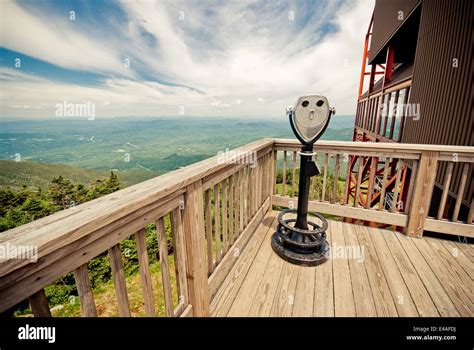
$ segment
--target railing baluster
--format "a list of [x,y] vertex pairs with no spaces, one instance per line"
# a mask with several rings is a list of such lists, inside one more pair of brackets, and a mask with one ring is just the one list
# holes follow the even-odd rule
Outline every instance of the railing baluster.
[[243,201],[244,209],[244,228],[247,226],[249,214],[248,216],[249,207],[249,203],[248,200],[249,190],[248,186],[249,180],[248,176],[249,174],[249,167],[247,166],[243,168],[243,183],[244,197]]
[[283,166],[282,181],[281,194],[282,196],[286,196],[287,195],[286,190],[286,180],[287,162],[287,153],[286,149],[283,153]]
[[246,225],[246,218],[247,214],[246,209],[246,189],[247,191],[246,184],[246,167],[245,167],[241,169],[240,174],[241,178],[240,179],[241,184],[240,187],[241,192],[240,203],[241,214],[240,218],[241,222],[241,226],[240,231],[242,232]]
[[74,270],[74,276],[78,293],[80,299],[81,307],[81,313],[83,317],[97,317],[97,311],[92,291],[88,273],[87,264],[84,264]]
[[239,236],[242,231],[243,231],[244,225],[244,199],[245,201],[244,192],[244,173],[243,175],[244,170],[242,168],[239,172]]
[[248,174],[249,172],[248,179],[248,185],[247,183],[248,189],[248,194],[247,198],[248,208],[248,216],[249,222],[254,214],[253,192],[254,175],[254,171],[253,170],[249,165],[248,170]]
[[[276,195],[276,185],[277,165],[277,158],[278,160],[277,154],[277,150],[273,150],[272,152],[273,156],[271,160],[272,170],[270,177],[271,185],[270,200],[272,200],[272,197],[275,193]],[[269,206],[272,207],[272,205]]]
[[256,213],[259,207],[257,201],[257,195],[258,173],[258,169],[257,164],[254,164],[254,168],[252,170],[252,183],[250,199],[251,201],[253,210],[252,211],[252,217]]
[[375,175],[375,174],[377,170],[377,163],[378,161],[376,157],[371,157],[370,173],[369,180],[368,190],[367,195],[367,199],[366,203],[365,208],[368,209],[371,207],[372,198],[374,189]]
[[122,258],[120,250],[120,246],[118,243],[108,250],[109,260],[111,265],[112,273],[117,299],[119,314],[122,317],[131,317],[127,292],[126,281],[123,266]]
[[255,190],[253,195],[254,197],[254,205],[257,210],[260,206],[260,191],[259,193],[261,186],[261,172],[260,167],[261,169],[261,163],[262,159],[260,158],[259,158],[256,165],[255,170]]
[[253,195],[254,207],[256,210],[257,211],[260,206],[259,203],[259,197],[260,181],[261,177],[260,166],[261,159],[259,159],[254,169],[255,173],[255,178],[254,191]]
[[440,205],[438,209],[437,218],[438,220],[442,220],[444,212],[446,203],[448,197],[449,189],[451,183],[453,167],[454,163],[453,162],[449,162],[447,166],[446,172],[445,175],[445,180],[443,186],[443,190],[440,202]]
[[359,197],[360,193],[360,189],[361,185],[363,168],[364,156],[359,156],[358,165],[358,169],[356,186],[354,200],[354,207],[358,207]]
[[247,197],[249,210],[248,211],[249,216],[248,219],[249,223],[251,221],[252,217],[256,211],[258,207],[258,205],[255,199],[257,184],[257,168],[256,164],[254,164],[252,169],[249,165],[248,170],[248,180],[247,184],[248,190],[248,195]]
[[188,305],[188,291],[186,275],[186,255],[184,239],[183,224],[182,220],[181,209],[175,208],[171,213],[171,222],[173,242],[174,252],[174,258],[177,278],[177,282],[179,294],[179,302],[184,307]]
[[292,182],[291,195],[293,199],[295,198],[296,186],[296,165],[297,153],[298,152],[294,151],[292,157]]
[[467,181],[467,177],[469,168],[469,163],[465,163],[463,167],[460,183],[456,200],[452,219],[453,222],[457,222],[461,205],[464,193],[465,187]]
[[216,256],[216,264],[218,264],[221,260],[222,255],[221,248],[221,242],[220,219],[220,213],[219,188],[219,184],[214,185],[214,222],[215,234]]
[[347,159],[346,180],[345,193],[343,203],[344,205],[348,205],[349,199],[349,193],[351,193],[351,185],[350,187],[352,176],[352,163],[355,156],[352,156],[347,153],[344,153],[345,160],[346,159]]
[[467,219],[466,223],[468,224],[472,224],[473,223],[474,209],[474,197],[471,201],[470,208]]
[[268,154],[264,156],[265,159],[263,163],[264,167],[263,176],[263,194],[262,203],[259,204],[261,205],[266,200],[269,195],[270,191],[269,184],[270,184],[269,179],[270,181],[270,154]]
[[334,174],[333,189],[332,194],[331,203],[335,203],[337,202],[337,198],[338,180],[340,164],[340,155],[338,154],[336,155],[335,168]]
[[273,159],[272,154],[271,152],[267,154],[266,167],[266,178],[265,176],[266,184],[266,192],[265,199],[271,196],[272,192],[272,184],[273,180],[272,175],[272,163]]
[[384,167],[383,178],[381,186],[381,191],[379,203],[379,210],[381,210],[381,211],[385,210],[385,196],[387,180],[388,176],[389,164],[392,160],[388,157],[385,157],[385,162]]
[[232,176],[234,177],[233,183],[234,191],[234,226],[233,239],[233,243],[238,238],[239,234],[239,207],[240,209],[239,200],[239,196],[240,192],[239,187],[239,178],[238,173],[236,173]]
[[229,214],[228,212],[229,218],[228,235],[228,239],[229,245],[233,244],[234,240],[234,210],[235,206],[234,205],[234,177],[233,175],[229,177],[228,187],[229,197]]
[[263,195],[262,194],[262,181],[263,175],[262,168],[263,158],[260,158],[256,170],[257,168],[256,194],[255,199],[256,207],[259,208],[262,202]]
[[261,159],[259,159],[255,168],[254,167],[255,175],[255,181],[253,198],[254,204],[255,209],[258,210],[260,206],[260,198],[261,196],[259,190],[260,192],[261,186],[261,176],[262,178],[261,171]]
[[393,195],[393,201],[392,206],[390,211],[393,212],[398,212],[399,210],[399,199],[398,201],[399,189],[401,180],[401,176],[403,165],[404,167],[403,162],[402,160],[398,160],[397,164],[397,168],[396,177]]
[[34,315],[36,317],[51,317],[51,312],[49,307],[48,302],[44,289],[42,289],[37,292],[31,295],[28,299]]
[[211,200],[210,189],[205,191],[204,199],[205,203],[205,226],[206,224],[205,230],[207,246],[207,258],[208,274],[212,273],[214,264],[213,257],[213,253],[212,248],[213,250],[212,227],[212,219]]
[[227,251],[229,247],[228,232],[228,190],[227,179],[223,181],[221,186],[222,190],[222,229],[223,245],[222,243],[223,249],[223,253],[224,255]]
[[169,266],[168,253],[168,246],[167,242],[165,225],[163,216],[157,220],[156,225],[156,229],[158,237],[160,265],[161,267],[162,283],[164,296],[165,306],[166,313],[168,317],[174,316],[174,312],[172,296],[171,279]]
[[260,170],[261,170],[260,175],[260,181],[259,196],[259,200],[258,205],[260,206],[264,200],[265,196],[265,180],[266,172],[265,161],[265,157],[264,155],[261,159]]
[[261,166],[261,180],[259,192],[259,196],[260,196],[258,205],[260,206],[265,199],[265,188],[266,180],[265,182],[266,172],[266,166],[265,160],[266,162],[266,156],[264,156],[260,159],[262,159]]
[[[263,155],[263,163],[262,182],[262,202],[267,198],[268,194],[268,158],[266,154],[264,157]],[[261,204],[261,203],[259,204],[260,206]]]
[[410,179],[408,187],[408,193],[406,201],[404,210],[404,214],[408,214],[410,209],[411,202],[413,195],[415,183],[416,173],[417,175],[418,164],[419,160],[413,160],[412,166]]
[[[310,181],[311,181],[310,198],[311,199],[316,200],[316,178],[318,177],[314,176],[313,176]],[[313,160],[316,164],[317,160],[317,155],[315,152],[315,155],[313,156]]]
[[328,169],[329,155],[328,153],[325,153],[324,163],[323,178],[323,183],[322,190],[321,201],[325,201],[326,190],[327,178]]
[[150,317],[154,317],[156,315],[154,306],[152,286],[151,278],[149,269],[149,265],[145,233],[145,229],[142,229],[135,233],[135,237],[137,252],[139,263],[139,271],[144,298],[146,316]]

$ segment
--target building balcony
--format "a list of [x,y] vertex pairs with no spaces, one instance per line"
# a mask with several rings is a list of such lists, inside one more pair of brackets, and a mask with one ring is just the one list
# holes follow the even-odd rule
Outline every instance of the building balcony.
[[[97,292],[90,284],[88,261],[106,252],[110,264],[115,293],[114,301],[118,316],[136,315],[180,317],[207,316],[473,316],[474,247],[465,239],[474,237],[472,190],[473,147],[404,144],[319,141],[315,145],[318,163],[322,165],[322,174],[312,179],[309,209],[326,215],[329,220],[328,238],[331,248],[331,258],[324,264],[314,267],[303,267],[290,264],[278,257],[271,248],[270,239],[276,228],[276,214],[280,208],[297,206],[298,143],[292,140],[263,139],[234,150],[152,179],[0,234],[0,244],[5,251],[33,250],[36,259],[8,256],[0,258],[0,312],[4,312],[27,298],[35,316],[51,316],[44,288],[73,271],[82,316],[101,316]],[[130,287],[125,276],[121,242],[133,236],[137,253],[140,299],[137,306],[131,307]],[[150,268],[144,227],[155,224],[159,250],[160,269]],[[351,175],[348,164],[356,165],[355,181],[343,181]],[[462,169],[460,178],[452,179],[453,167]],[[410,181],[402,181],[406,167],[410,169]],[[162,292],[156,294],[156,279]],[[434,199],[435,188],[440,195]]]

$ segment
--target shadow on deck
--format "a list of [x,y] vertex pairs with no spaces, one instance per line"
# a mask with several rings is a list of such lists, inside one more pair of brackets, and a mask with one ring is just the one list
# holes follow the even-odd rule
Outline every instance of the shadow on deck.
[[271,248],[271,236],[276,228],[276,211],[268,212],[211,302],[211,316],[218,316],[436,316],[472,316],[474,312],[473,301],[474,249],[471,245],[425,237],[421,239],[408,237],[397,232],[329,220],[328,241],[331,246],[332,258],[318,267],[302,267],[291,264],[278,257]]

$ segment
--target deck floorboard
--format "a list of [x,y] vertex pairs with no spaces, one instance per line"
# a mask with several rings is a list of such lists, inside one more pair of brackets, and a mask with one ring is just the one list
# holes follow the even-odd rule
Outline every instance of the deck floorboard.
[[276,226],[275,212],[269,212],[258,228],[219,289],[211,304],[211,315],[216,316],[358,316],[474,316],[474,310],[472,302],[474,289],[472,255],[473,245],[456,243],[433,238],[411,238],[397,232],[329,220],[328,240],[332,250],[331,260],[317,267],[302,267],[291,264],[281,259],[273,252],[270,242]]

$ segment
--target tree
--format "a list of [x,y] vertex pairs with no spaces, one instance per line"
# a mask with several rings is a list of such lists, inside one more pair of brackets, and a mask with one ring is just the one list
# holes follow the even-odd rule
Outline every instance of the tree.
[[121,187],[117,174],[116,174],[112,171],[111,171],[109,179],[107,181],[107,187],[108,193],[111,193],[116,191],[120,189]]
[[87,200],[89,200],[97,198],[107,194],[112,193],[120,189],[121,186],[117,175],[113,172],[111,172],[109,178],[106,180],[100,179],[96,180],[92,187],[87,196]]
[[[89,186],[81,184],[75,184],[62,176],[57,177],[52,179],[48,192],[29,188],[25,185],[19,191],[8,188],[0,188],[0,233],[48,215],[55,212],[119,190],[121,186],[117,174],[111,172],[109,178],[97,180]],[[59,280],[45,288],[49,302],[53,305],[66,302],[71,294],[78,295],[73,274],[69,273]],[[93,287],[105,282],[112,278],[107,254],[106,252],[88,262],[90,279]],[[125,258],[124,267],[127,275],[135,272],[138,267],[137,261],[138,259],[134,240],[127,239],[121,242],[122,253]],[[147,232],[147,244],[153,247],[152,251],[158,252],[158,247],[156,239],[156,233],[154,227],[148,227]],[[154,255],[151,259],[153,262]]]
[[15,199],[15,193],[14,193],[9,187],[0,189],[0,216],[4,216],[8,210],[13,204]]
[[61,174],[59,177],[52,179],[49,192],[51,198],[53,203],[52,204],[60,209],[65,209],[75,205],[77,200],[76,195],[75,186],[69,180],[64,178]]

